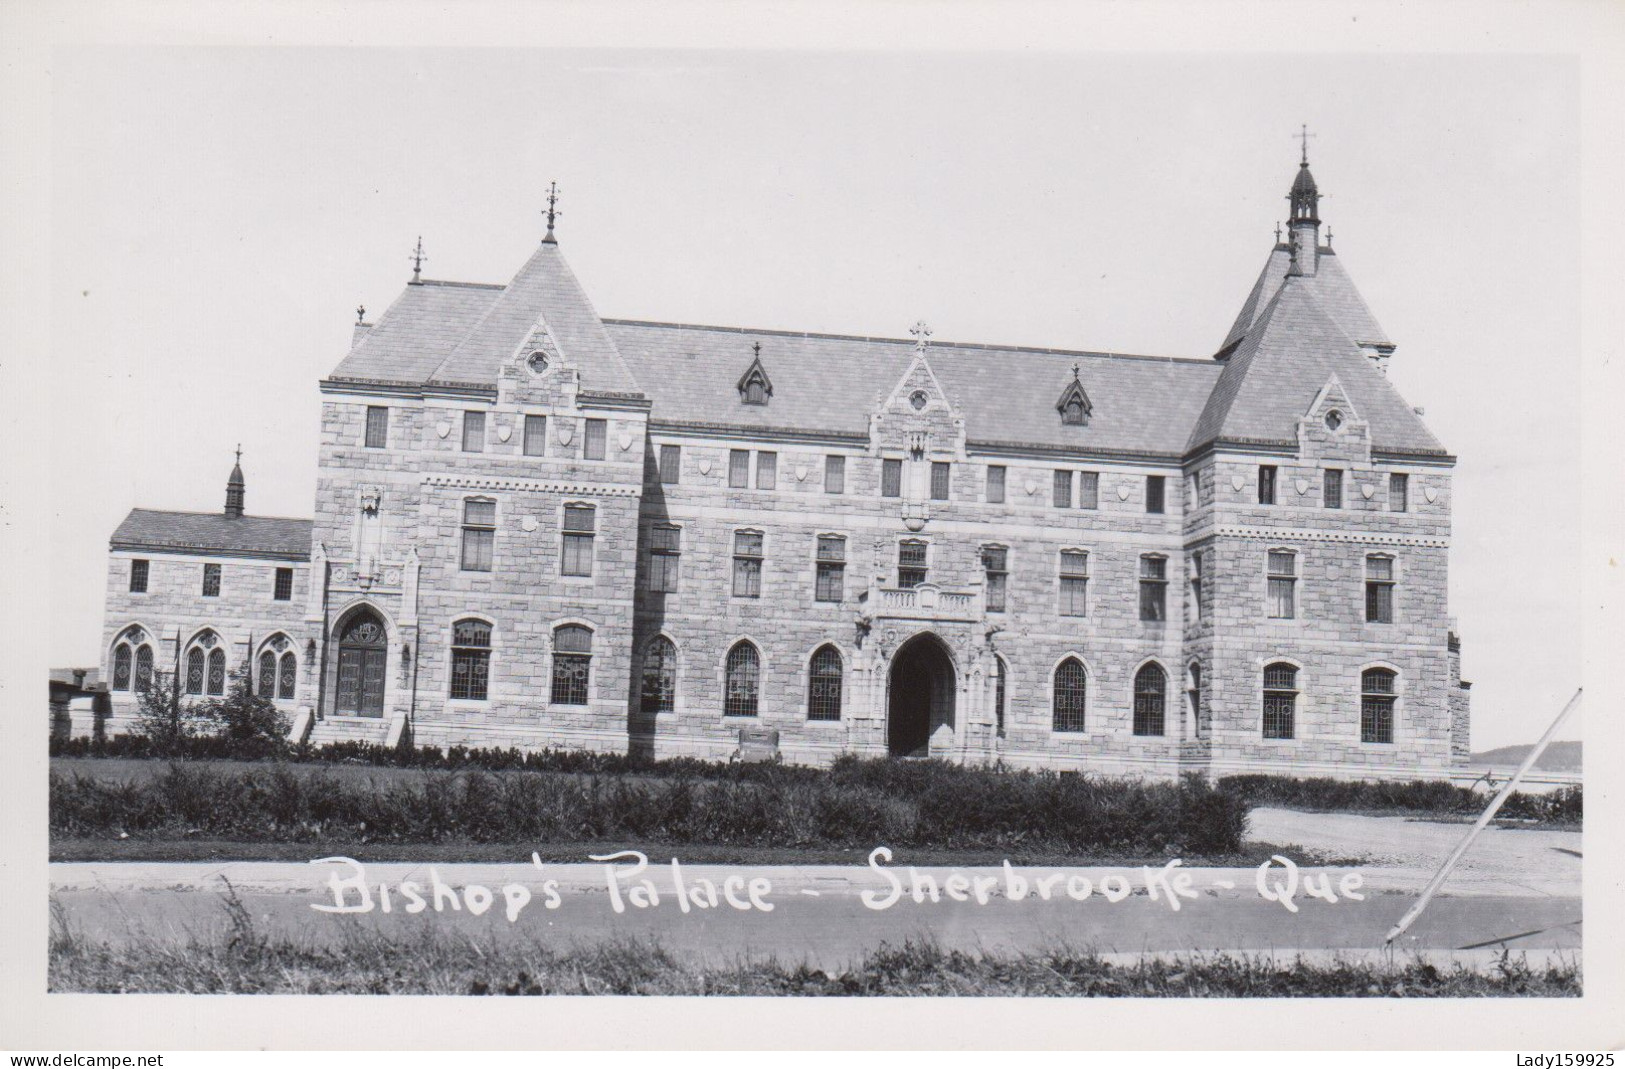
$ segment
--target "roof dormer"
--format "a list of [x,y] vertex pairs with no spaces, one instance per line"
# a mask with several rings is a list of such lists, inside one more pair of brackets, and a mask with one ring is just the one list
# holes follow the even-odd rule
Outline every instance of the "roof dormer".
[[1056,408],[1064,425],[1086,426],[1092,413],[1092,404],[1081,382],[1079,364],[1073,363],[1073,380],[1068,383],[1056,403]]
[[753,405],[767,405],[773,391],[771,382],[760,359],[761,346],[759,342],[753,345],[753,361],[738,382],[737,387],[742,403]]

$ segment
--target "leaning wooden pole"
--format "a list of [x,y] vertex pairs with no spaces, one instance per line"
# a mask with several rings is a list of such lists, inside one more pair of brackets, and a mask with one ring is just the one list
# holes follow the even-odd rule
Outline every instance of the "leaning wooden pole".
[[1494,816],[1515,788],[1522,777],[1546,749],[1559,728],[1578,704],[1584,687],[1578,689],[1517,769],[1426,886],[1417,902],[1387,934],[1384,945],[1390,945],[1417,920],[1477,836]]

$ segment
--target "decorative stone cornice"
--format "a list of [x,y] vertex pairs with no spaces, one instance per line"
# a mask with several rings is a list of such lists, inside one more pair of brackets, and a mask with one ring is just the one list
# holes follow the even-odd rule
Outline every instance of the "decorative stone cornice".
[[460,488],[461,489],[559,493],[568,495],[592,497],[617,497],[636,498],[641,494],[641,488],[600,484],[517,478],[488,477],[454,474],[425,474],[422,479],[422,485]]
[[1396,534],[1379,532],[1316,530],[1230,525],[1219,525],[1211,532],[1216,536],[1268,541],[1295,541],[1373,544],[1435,548],[1449,548],[1448,538]]

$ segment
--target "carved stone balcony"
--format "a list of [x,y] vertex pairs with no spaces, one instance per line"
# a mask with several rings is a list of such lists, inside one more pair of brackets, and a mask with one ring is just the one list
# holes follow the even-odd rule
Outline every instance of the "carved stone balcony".
[[980,588],[963,591],[945,590],[931,582],[910,588],[872,586],[858,595],[860,615],[876,618],[906,619],[945,622],[973,622],[981,619],[984,613]]

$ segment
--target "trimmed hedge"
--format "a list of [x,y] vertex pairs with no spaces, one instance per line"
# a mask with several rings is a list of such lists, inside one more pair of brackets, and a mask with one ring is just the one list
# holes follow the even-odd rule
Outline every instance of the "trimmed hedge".
[[520,842],[623,840],[744,846],[915,847],[990,849],[1024,848],[1140,855],[1220,855],[1238,852],[1246,831],[1247,803],[1193,776],[1177,783],[1150,783],[1041,772],[998,772],[944,764],[844,758],[827,770],[768,765],[703,765],[709,777],[664,761],[657,776],[595,771],[580,773],[426,769],[417,775],[376,777],[320,768],[305,772],[281,763],[222,768],[174,762],[152,779],[120,783],[81,773],[50,775],[50,820],[54,834],[106,838],[122,833],[163,838],[192,835],[253,841],[310,842],[337,839],[406,843],[451,841]]
[[[1491,796],[1447,781],[1370,782],[1315,778],[1300,779],[1256,774],[1221,777],[1218,789],[1238,795],[1250,804],[1312,811],[1417,813],[1475,817],[1485,809]],[[1545,794],[1512,793],[1498,812],[1498,817],[1535,820],[1557,824],[1580,824],[1583,816],[1583,790],[1577,785]]]

